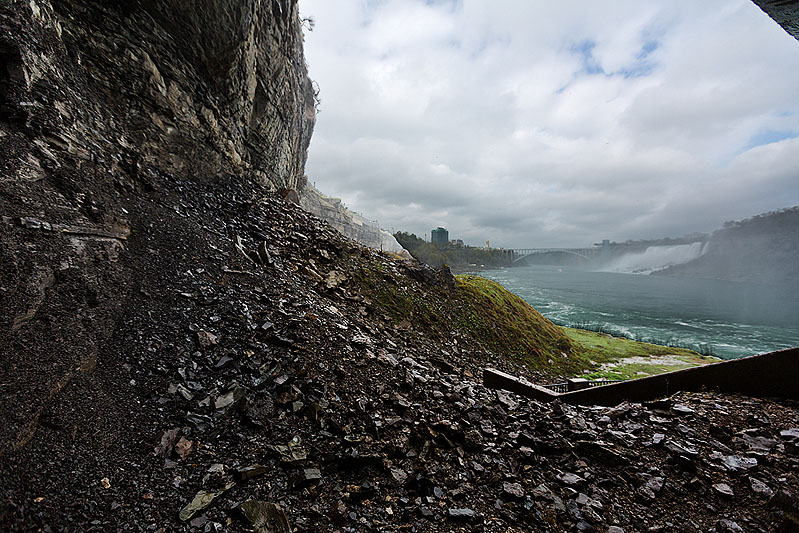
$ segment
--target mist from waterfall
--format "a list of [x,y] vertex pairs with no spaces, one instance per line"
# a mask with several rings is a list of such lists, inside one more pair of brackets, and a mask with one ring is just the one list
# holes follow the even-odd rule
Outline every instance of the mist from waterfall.
[[628,253],[612,260],[599,270],[603,271],[648,274],[675,265],[686,263],[699,257],[707,251],[708,242],[696,242],[688,244],[667,246],[651,246],[640,252]]

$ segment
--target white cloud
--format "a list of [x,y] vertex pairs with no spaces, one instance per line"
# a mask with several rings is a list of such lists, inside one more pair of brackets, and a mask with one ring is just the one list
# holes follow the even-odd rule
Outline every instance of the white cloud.
[[599,240],[671,236],[717,228],[723,221],[799,203],[799,100],[799,44],[748,0],[589,3],[467,0],[435,2],[411,0],[354,1],[300,0],[301,14],[316,18],[315,30],[305,36],[310,75],[320,84],[322,102],[306,168],[310,179],[324,192],[342,197],[347,205],[389,228],[424,234],[439,225],[449,228],[451,236],[477,245],[488,239],[497,246],[582,246]]

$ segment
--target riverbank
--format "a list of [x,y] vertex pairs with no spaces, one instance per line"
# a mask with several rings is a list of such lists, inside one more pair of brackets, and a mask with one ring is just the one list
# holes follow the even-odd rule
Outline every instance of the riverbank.
[[563,328],[565,333],[573,343],[577,344],[589,354],[589,358],[597,365],[596,369],[587,373],[583,377],[590,379],[624,380],[633,379],[719,362],[718,358],[699,354],[691,350],[634,341],[605,334],[572,328]]
[[453,275],[463,274],[470,275],[479,275],[483,272],[495,270],[502,270],[506,267],[474,266],[476,265],[459,265],[457,266],[450,266],[450,269]]
[[[595,332],[557,326],[545,318],[533,307],[498,283],[483,277],[469,274],[456,276],[456,285],[467,301],[473,306],[463,327],[476,336],[534,370],[541,371],[553,377],[578,376],[596,379],[632,379],[717,362],[717,358],[700,355],[692,350],[639,342]],[[547,343],[542,336],[545,331]]]
[[703,354],[729,359],[786,349],[799,345],[799,331],[795,326],[799,321],[799,288],[788,286],[776,287],[756,284],[716,280],[593,271],[570,267],[532,266],[482,272],[483,276],[493,279],[521,297],[550,320],[561,326],[592,330],[638,341],[688,348]]

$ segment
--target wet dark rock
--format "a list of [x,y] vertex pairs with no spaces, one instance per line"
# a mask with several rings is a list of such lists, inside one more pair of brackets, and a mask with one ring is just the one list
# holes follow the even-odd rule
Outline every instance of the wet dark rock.
[[279,455],[281,462],[291,465],[296,465],[304,463],[307,459],[308,455],[307,450],[301,445],[302,441],[301,437],[295,436],[289,441],[287,445],[270,445],[269,448],[270,449]]
[[237,508],[252,527],[254,527],[261,531],[273,533],[291,533],[292,530],[287,517],[280,505],[274,503],[257,500],[250,500],[240,504]]
[[646,487],[654,493],[658,493],[662,490],[664,482],[664,478],[656,476],[648,478],[645,484]]
[[503,496],[509,499],[516,500],[520,500],[525,498],[525,492],[522,486],[518,483],[504,482],[503,485]]
[[584,483],[585,480],[581,477],[575,474],[571,473],[565,473],[559,477],[560,481],[566,485],[573,486],[578,486]]
[[404,469],[394,467],[390,469],[391,475],[393,479],[396,483],[401,485],[405,483],[408,478],[408,474]]
[[767,455],[773,449],[777,442],[775,439],[755,435],[751,435],[747,433],[742,433],[740,438],[745,443],[749,450],[760,455]]
[[186,460],[191,453],[193,449],[193,441],[189,440],[184,437],[180,437],[180,438],[174,447],[175,454],[183,460]]
[[201,348],[207,348],[216,345],[218,341],[218,337],[212,333],[204,330],[197,331],[197,337],[198,343]]
[[758,465],[757,459],[748,457],[738,456],[724,456],[722,459],[722,463],[726,469],[732,472],[736,472],[748,470]]
[[318,468],[304,468],[295,473],[293,480],[293,484],[295,488],[301,488],[316,484],[322,479],[322,474]]
[[190,521],[189,524],[191,527],[196,529],[203,528],[208,521],[207,517],[205,516],[202,516],[195,518]]
[[232,408],[245,397],[245,392],[243,388],[238,387],[217,397],[214,402],[214,406],[216,410]]
[[180,429],[178,428],[174,428],[169,430],[164,431],[161,436],[159,444],[155,447],[154,454],[161,457],[166,458],[170,456],[179,437]]
[[233,358],[227,355],[223,355],[216,363],[214,366],[214,369],[221,370],[229,366],[234,360]]
[[749,481],[753,492],[761,496],[767,498],[773,496],[773,491],[767,484],[760,480],[753,477],[749,477]]
[[692,415],[695,414],[695,410],[683,404],[677,404],[672,405],[671,410],[676,414],[682,416]]
[[474,510],[467,508],[450,508],[448,511],[448,516],[450,520],[457,522],[473,522],[477,519],[477,515]]
[[235,479],[240,483],[265,474],[269,471],[269,468],[263,465],[258,464],[254,464],[249,466],[237,469],[234,474]]
[[723,519],[716,522],[714,531],[717,533],[733,533],[744,532],[744,530],[737,522],[727,519]]
[[209,416],[194,412],[190,412],[186,414],[186,421],[199,431],[204,432],[210,429],[213,425],[212,419]]
[[269,424],[272,420],[275,413],[275,407],[271,396],[262,394],[256,396],[254,400],[247,402],[242,414],[245,421],[250,425],[256,427],[263,427]]
[[719,483],[711,485],[716,493],[725,498],[731,499],[734,497],[734,493],[732,489],[728,484],[724,483]]
[[171,394],[177,394],[181,396],[184,400],[190,401],[195,397],[184,385],[180,384],[170,384],[169,388],[168,388],[167,392]]
[[575,521],[583,521],[583,514],[580,507],[575,500],[570,500],[566,502],[566,510],[570,518]]
[[198,512],[209,506],[215,499],[219,497],[232,487],[232,483],[216,490],[206,490],[204,489],[197,492],[188,504],[182,508],[179,514],[179,519],[185,522],[189,520]]
[[664,446],[666,449],[676,455],[680,456],[695,457],[699,455],[699,452],[693,447],[689,445],[670,440],[667,440]]

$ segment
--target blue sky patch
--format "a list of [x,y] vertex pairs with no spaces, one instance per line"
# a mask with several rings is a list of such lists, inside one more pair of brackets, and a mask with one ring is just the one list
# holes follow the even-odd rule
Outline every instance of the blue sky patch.
[[582,68],[579,73],[591,75],[598,74],[604,74],[604,70],[601,65],[593,55],[593,51],[596,46],[596,41],[588,39],[577,43],[571,47],[570,51],[575,54],[581,57],[582,63]]
[[756,147],[774,143],[787,139],[799,137],[799,131],[795,130],[786,130],[778,131],[767,129],[765,129],[758,132],[749,139],[742,152],[744,152]]

